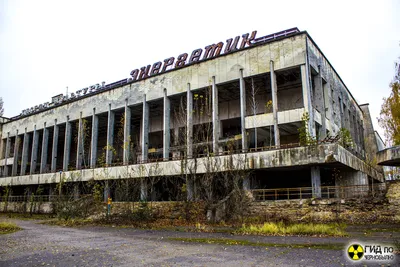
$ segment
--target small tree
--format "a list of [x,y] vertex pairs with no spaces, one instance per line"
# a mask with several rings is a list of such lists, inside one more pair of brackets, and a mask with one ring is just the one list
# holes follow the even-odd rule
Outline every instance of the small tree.
[[383,103],[381,107],[380,118],[378,118],[378,122],[380,126],[384,129],[384,133],[387,141],[389,145],[400,145],[400,85],[399,81],[395,81],[390,84],[391,89],[391,93],[389,97],[383,99]]
[[[378,119],[378,123],[383,129],[386,140],[386,144],[389,146],[395,145],[394,146],[400,145],[400,57],[396,63],[395,61],[395,74],[391,83],[390,82],[391,93],[389,97],[383,99],[383,103],[381,107],[380,117]],[[393,167],[385,174],[396,179],[400,178],[399,172],[399,168]]]
[[349,130],[345,128],[340,128],[339,133],[339,138],[340,136],[339,143],[339,144],[345,148],[352,148],[354,145],[354,143],[352,139],[351,134]]
[[381,107],[380,117],[378,118],[378,122],[380,126],[384,129],[385,133],[386,140],[388,143],[388,145],[400,145],[400,83],[400,57],[396,63],[395,61],[395,74],[390,84],[391,92],[390,96],[387,98],[383,98],[383,103]]
[[316,144],[316,138],[311,135],[310,132],[308,125],[308,123],[310,119],[308,112],[304,112],[301,118],[301,127],[298,128],[299,136],[299,141],[300,145],[304,146],[309,145]]

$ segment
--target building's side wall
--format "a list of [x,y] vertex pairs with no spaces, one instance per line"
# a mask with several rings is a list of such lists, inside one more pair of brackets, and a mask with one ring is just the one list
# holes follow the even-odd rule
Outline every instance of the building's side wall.
[[385,143],[384,143],[379,134],[377,131],[374,131],[374,133],[377,144],[378,151],[384,150],[386,147]]
[[364,152],[364,142],[363,133],[364,123],[363,112],[358,104],[338,75],[319,49],[310,38],[307,38],[308,57],[310,66],[312,69],[312,74],[317,75],[319,71],[323,81],[322,90],[316,90],[312,96],[313,107],[318,110],[320,114],[324,113],[321,107],[325,107],[325,114],[327,125],[331,125],[332,129],[328,129],[332,135],[335,135],[340,128],[344,128],[350,131],[355,146],[352,148],[362,156]]
[[375,160],[376,154],[378,151],[378,144],[373,127],[373,126],[368,104],[363,104],[365,105],[361,105],[362,111],[363,109],[364,119],[364,132],[366,148],[366,157],[368,161],[374,162]]

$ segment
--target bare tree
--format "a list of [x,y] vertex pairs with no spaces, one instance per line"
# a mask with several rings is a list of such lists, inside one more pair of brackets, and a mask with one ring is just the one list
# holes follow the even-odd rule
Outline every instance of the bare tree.
[[[212,101],[211,86],[200,91],[193,93],[193,110],[186,110],[186,101],[185,96],[181,98],[180,106],[174,113],[175,120],[180,124],[186,125],[187,119],[187,112],[192,112],[194,125],[193,138],[193,155],[189,158],[184,150],[181,162],[181,177],[186,183],[188,200],[201,200],[205,201],[205,206],[208,219],[212,222],[233,218],[243,211],[246,197],[243,188],[243,179],[247,178],[250,174],[246,164],[246,155],[234,154],[237,149],[237,141],[233,138],[221,145],[224,151],[224,156],[219,155],[219,151],[212,151],[213,132],[212,117]],[[185,133],[178,136],[181,144],[185,144],[185,148],[189,145],[186,136],[187,130]]]
[[0,116],[3,116],[4,112],[4,106],[3,108],[4,103],[2,97],[0,97]]
[[[250,104],[253,115],[253,116],[257,115],[258,105],[257,92],[258,94],[258,87],[255,87],[253,78],[251,78],[251,89]],[[256,122],[255,117],[253,120],[254,133],[255,147],[256,149],[257,147],[257,128],[255,124]]]

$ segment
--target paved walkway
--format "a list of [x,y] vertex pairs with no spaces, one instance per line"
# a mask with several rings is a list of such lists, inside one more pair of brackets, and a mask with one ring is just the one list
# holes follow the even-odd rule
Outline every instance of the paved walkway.
[[[340,243],[347,244],[351,238],[280,237],[242,236],[232,236],[228,234],[192,233],[183,232],[139,230],[128,228],[94,227],[69,228],[39,224],[35,221],[12,220],[25,230],[10,234],[0,236],[0,266],[338,266],[349,265],[342,251],[332,250],[293,248],[280,247],[236,246],[173,241],[168,238],[179,237],[204,238],[222,238],[241,239],[256,242],[285,244],[302,243],[318,244],[323,243]],[[394,238],[387,235],[386,241],[383,235],[368,238],[392,243]]]

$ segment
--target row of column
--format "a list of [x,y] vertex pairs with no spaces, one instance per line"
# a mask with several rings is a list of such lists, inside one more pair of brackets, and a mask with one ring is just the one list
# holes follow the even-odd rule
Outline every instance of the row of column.
[[[164,88],[163,105],[163,156],[165,160],[169,160],[170,144],[170,100],[167,95],[167,90]],[[276,77],[274,69],[274,62],[270,60],[270,77],[273,112],[273,121],[275,145],[280,146],[280,136],[279,132],[277,88]],[[189,158],[193,156],[193,97],[190,84],[187,84],[187,102],[186,153]],[[213,149],[214,153],[218,153],[219,149],[218,143],[220,131],[219,126],[218,97],[218,88],[215,81],[215,75],[212,78],[212,99]],[[239,72],[240,98],[240,110],[242,145],[242,150],[247,151],[248,147],[246,135],[245,121],[246,113],[246,95],[245,82],[243,76],[243,68]],[[149,105],[144,94],[143,101],[143,105],[141,141],[142,154],[141,157],[144,162],[148,160],[149,124]],[[303,89],[304,108],[310,115],[310,130],[314,129],[311,102],[310,84],[308,66],[302,65],[301,70]],[[124,132],[123,163],[128,165],[130,156],[130,151],[129,147],[131,134],[131,111],[126,98],[124,117]],[[112,162],[113,153],[112,149],[114,137],[115,113],[111,108],[111,103],[108,107],[106,163],[109,166]],[[90,155],[90,167],[95,169],[97,158],[97,149],[99,118],[94,107],[92,118],[91,148]],[[67,171],[69,167],[71,139],[71,123],[67,115],[65,130],[65,137],[63,159],[63,171]],[[36,169],[36,163],[38,155],[39,135],[35,124],[32,136],[31,166],[29,174],[33,174]],[[83,155],[83,129],[82,112],[79,119],[76,168],[81,170]],[[43,131],[40,173],[44,173],[47,160],[47,150],[49,135],[49,131],[45,123]],[[51,166],[51,172],[56,172],[56,168],[59,128],[56,119],[54,123]],[[30,140],[29,135],[25,129],[22,152],[21,175],[25,175],[28,158],[28,149]],[[12,170],[12,176],[17,174],[17,163],[20,139],[17,132],[14,150],[14,160]],[[6,141],[6,150],[5,156],[6,160],[9,155],[10,149],[10,138],[8,133]],[[6,165],[4,171],[4,175],[8,176],[8,169]]]

